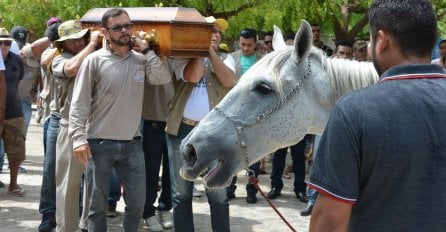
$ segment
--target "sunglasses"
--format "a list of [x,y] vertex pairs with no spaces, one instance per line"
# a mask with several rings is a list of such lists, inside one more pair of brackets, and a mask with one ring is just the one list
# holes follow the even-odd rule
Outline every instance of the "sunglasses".
[[113,27],[108,28],[106,29],[110,29],[114,31],[114,32],[118,32],[122,31],[123,28],[127,30],[130,30],[132,28],[133,24],[129,23],[131,24],[117,25]]
[[266,44],[269,44],[273,42],[270,40],[268,41],[263,42]]
[[12,42],[13,41],[0,41],[0,45],[11,46]]

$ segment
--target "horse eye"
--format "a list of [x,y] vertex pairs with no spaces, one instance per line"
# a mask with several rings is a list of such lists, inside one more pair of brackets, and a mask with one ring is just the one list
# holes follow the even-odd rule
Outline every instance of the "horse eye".
[[268,83],[261,82],[256,85],[254,90],[259,93],[263,95],[266,95],[272,92],[273,91],[270,85],[266,84]]

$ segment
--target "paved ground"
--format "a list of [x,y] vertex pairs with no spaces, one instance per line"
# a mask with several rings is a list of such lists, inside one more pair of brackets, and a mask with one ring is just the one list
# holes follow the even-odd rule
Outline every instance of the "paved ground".
[[[28,132],[27,147],[27,160],[22,164],[27,170],[27,172],[19,175],[18,182],[27,192],[27,196],[23,198],[8,195],[5,188],[0,189],[0,231],[16,232],[14,231],[26,232],[37,231],[37,228],[40,223],[41,216],[38,212],[43,160],[42,130],[42,124],[37,124],[33,118]],[[260,194],[258,194],[259,200],[258,204],[247,204],[245,201],[246,192],[244,187],[247,181],[243,173],[239,173],[238,186],[236,193],[237,198],[230,201],[231,231],[254,231],[258,232],[291,231],[286,225],[267,203],[265,199],[260,199]],[[278,209],[297,231],[308,231],[309,217],[300,217],[299,210],[305,207],[305,204],[296,199],[292,187],[292,179],[283,181],[285,185],[281,196],[273,201]],[[196,231],[211,231],[209,208],[206,197],[202,197],[194,198],[194,218]],[[108,231],[120,231],[120,227],[124,206],[123,199],[118,204],[119,216],[113,219],[108,219]],[[260,185],[264,192],[269,191],[269,175],[260,175]],[[0,176],[0,180],[6,184],[9,184],[9,171],[6,163]],[[199,180],[197,183],[198,189],[204,190]],[[267,171],[271,171],[270,167],[271,163],[267,161]],[[147,231],[142,222],[140,231]]]

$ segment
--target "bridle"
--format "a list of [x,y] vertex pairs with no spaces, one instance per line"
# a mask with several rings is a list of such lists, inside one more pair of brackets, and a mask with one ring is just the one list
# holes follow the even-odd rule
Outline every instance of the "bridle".
[[240,144],[240,148],[245,157],[246,169],[249,175],[253,174],[253,171],[249,169],[248,145],[246,142],[246,138],[244,128],[249,127],[261,122],[270,115],[280,109],[286,104],[290,101],[293,96],[296,95],[303,86],[311,73],[310,59],[307,59],[307,69],[305,73],[304,73],[302,77],[289,93],[283,98],[275,105],[266,111],[257,115],[251,122],[246,121],[229,115],[217,107],[214,107],[215,111],[222,115],[226,119],[230,121],[237,132],[237,136]]

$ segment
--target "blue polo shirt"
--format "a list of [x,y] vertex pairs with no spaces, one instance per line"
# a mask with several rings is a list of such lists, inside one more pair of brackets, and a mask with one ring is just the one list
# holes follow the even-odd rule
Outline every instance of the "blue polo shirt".
[[323,135],[310,178],[309,186],[338,201],[353,205],[348,231],[446,231],[446,221],[444,217],[446,210],[446,140],[446,75],[441,67],[429,64],[419,65],[403,65],[392,68],[383,74],[379,83],[369,87],[347,93],[336,104]]

